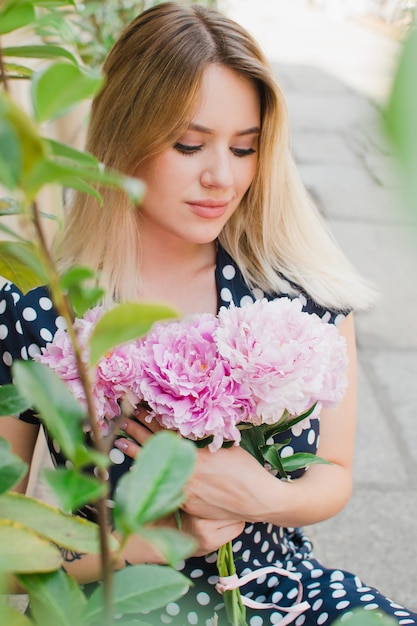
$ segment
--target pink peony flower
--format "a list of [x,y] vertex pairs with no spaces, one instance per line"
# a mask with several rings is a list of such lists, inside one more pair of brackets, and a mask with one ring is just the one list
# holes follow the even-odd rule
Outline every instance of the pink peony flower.
[[237,444],[240,440],[240,433],[236,426],[240,422],[248,419],[254,409],[249,388],[244,380],[237,380],[231,376],[229,362],[220,358],[213,337],[217,324],[217,317],[205,314],[166,324],[156,324],[140,344],[141,368],[138,383],[141,395],[151,408],[149,419],[155,418],[165,428],[177,430],[184,437],[195,440],[213,436],[213,440],[209,445],[210,450],[214,451],[221,447],[224,441],[233,441]]
[[219,324],[214,335],[220,356],[229,362],[233,379],[238,382],[245,381],[249,385],[256,407],[256,416],[252,421],[256,424],[264,423],[271,424],[277,422],[286,409],[293,416],[302,414],[316,402],[321,402],[326,406],[337,403],[342,399],[346,386],[346,367],[347,361],[344,340],[333,325],[326,324],[316,315],[303,312],[301,302],[297,299],[279,298],[273,301],[261,300],[239,307],[221,308],[218,316]]

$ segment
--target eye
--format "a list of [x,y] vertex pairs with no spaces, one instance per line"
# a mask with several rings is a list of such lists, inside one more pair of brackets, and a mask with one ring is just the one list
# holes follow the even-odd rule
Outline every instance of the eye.
[[239,148],[231,148],[232,153],[236,156],[239,157],[243,157],[251,155],[257,152],[254,148],[245,149]]
[[178,142],[174,144],[174,149],[181,153],[185,155],[191,155],[196,153],[201,150],[202,150],[203,146],[201,145],[191,145],[183,144]]

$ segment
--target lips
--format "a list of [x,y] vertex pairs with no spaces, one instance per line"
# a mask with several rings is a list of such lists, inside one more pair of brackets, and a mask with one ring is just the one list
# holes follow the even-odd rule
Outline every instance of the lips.
[[191,208],[194,213],[199,216],[208,219],[214,219],[223,216],[227,210],[230,204],[230,200],[195,200],[187,202],[187,203]]

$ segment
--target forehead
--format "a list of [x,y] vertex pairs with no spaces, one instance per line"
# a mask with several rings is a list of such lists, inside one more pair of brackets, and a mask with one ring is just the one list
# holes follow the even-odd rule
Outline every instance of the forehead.
[[202,78],[199,97],[194,116],[191,123],[195,126],[203,126],[209,128],[215,128],[224,126],[233,127],[237,132],[260,125],[260,98],[258,90],[253,81],[223,66],[215,64],[210,64],[205,68]]

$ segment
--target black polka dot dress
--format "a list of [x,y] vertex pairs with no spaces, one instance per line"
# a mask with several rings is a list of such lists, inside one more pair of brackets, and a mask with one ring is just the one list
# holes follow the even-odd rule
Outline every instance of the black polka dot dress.
[[[388,614],[400,625],[417,624],[417,615],[390,600],[349,572],[324,567],[314,558],[310,541],[301,528],[284,528],[265,523],[246,524],[244,531],[232,544],[237,572],[240,577],[266,567],[274,569],[247,583],[240,591],[249,599],[272,606],[260,609],[247,608],[247,623],[251,626],[264,626],[281,623],[288,618],[287,608],[302,603],[302,610],[294,615],[292,622],[295,626],[329,625],[339,618],[345,621],[357,607],[380,614]],[[14,360],[31,358],[47,343],[64,323],[54,310],[46,288],[37,288],[24,295],[12,283],[6,283],[0,292],[0,384],[11,382],[10,368]],[[193,583],[188,593],[177,601],[169,603],[165,608],[141,617],[149,624],[171,624],[175,626],[200,625],[211,626],[215,614],[219,626],[227,625],[222,597],[215,588],[218,581],[216,563],[217,553],[203,557],[191,558],[177,566]],[[238,305],[264,297],[275,297],[258,290],[249,291],[235,263],[222,247],[218,246],[216,273],[219,306]],[[312,419],[309,430],[294,429],[279,436],[282,442],[291,439],[281,452],[286,456],[298,451],[316,453],[319,434],[319,419]],[[120,476],[129,469],[131,462],[120,450],[114,447],[111,451],[110,479],[114,489]],[[323,309],[302,293],[298,293],[305,311],[316,313],[328,323],[336,323],[344,317],[343,313]],[[56,442],[47,438],[53,462],[58,466],[66,463]],[[38,420],[29,409],[20,419],[34,423]],[[301,470],[292,474],[291,479],[296,479],[304,472]],[[82,513],[91,518],[88,506]],[[288,572],[291,577],[281,574],[281,570]]]

